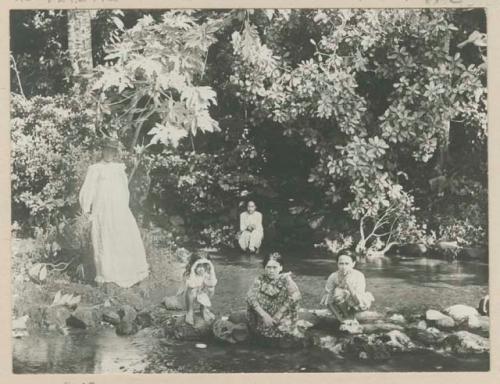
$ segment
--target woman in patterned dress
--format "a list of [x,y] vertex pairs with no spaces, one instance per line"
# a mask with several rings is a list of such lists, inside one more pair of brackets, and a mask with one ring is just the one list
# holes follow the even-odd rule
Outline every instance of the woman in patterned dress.
[[283,260],[281,255],[277,253],[272,253],[265,258],[263,264],[265,268],[265,273],[255,279],[254,283],[247,295],[247,311],[248,323],[251,331],[257,336],[272,339],[278,339],[291,334],[296,326],[298,318],[298,308],[301,297],[300,291],[292,278],[290,273],[282,273],[283,267]]

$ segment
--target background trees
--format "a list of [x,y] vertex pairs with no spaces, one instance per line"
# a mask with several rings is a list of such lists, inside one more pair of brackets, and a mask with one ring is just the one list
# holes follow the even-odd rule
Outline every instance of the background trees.
[[[38,95],[68,94],[90,119],[74,131],[97,140],[103,135],[117,135],[126,147],[136,212],[147,222],[167,228],[208,245],[233,245],[240,202],[251,196],[265,213],[266,239],[275,246],[310,246],[326,237],[340,240],[340,234],[355,236],[353,247],[361,252],[384,251],[392,243],[421,241],[427,235],[468,244],[485,242],[487,220],[486,105],[486,77],[484,40],[485,18],[482,10],[259,10],[205,11],[99,12],[92,19],[92,50],[95,67],[84,94],[71,94],[71,65],[62,59],[67,48],[67,15],[63,12],[13,12],[12,52],[31,111]],[[21,197],[21,186],[32,185],[33,176],[25,174],[14,153],[13,173],[21,176],[13,182],[13,195],[20,207],[14,218],[23,224],[30,205]],[[58,173],[38,180],[30,193],[44,201],[39,192],[65,174],[78,175],[72,166]],[[13,142],[27,116],[13,98]],[[45,46],[47,61],[37,61],[35,47]],[[41,128],[41,120],[22,132],[29,137]],[[85,161],[91,141],[82,141],[80,157]],[[73,197],[68,197],[66,215],[75,210]],[[21,44],[22,36],[32,36],[32,48]],[[62,123],[55,128],[64,141],[66,127]],[[12,92],[20,93],[19,82],[12,76]],[[39,83],[30,77],[32,71],[45,80]]]

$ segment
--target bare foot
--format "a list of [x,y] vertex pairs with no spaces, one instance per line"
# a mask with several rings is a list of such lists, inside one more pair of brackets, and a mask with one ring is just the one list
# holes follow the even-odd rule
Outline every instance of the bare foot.
[[209,309],[205,308],[202,313],[203,319],[206,321],[210,321],[216,318],[215,317],[215,316]]
[[194,325],[194,316],[193,312],[188,312],[185,317],[185,320],[187,324]]

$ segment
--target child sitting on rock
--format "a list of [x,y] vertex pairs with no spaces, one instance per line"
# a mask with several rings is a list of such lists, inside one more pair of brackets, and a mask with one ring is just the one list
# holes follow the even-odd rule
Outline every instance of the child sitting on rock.
[[207,255],[193,254],[188,263],[184,275],[184,285],[180,292],[184,294],[185,303],[187,311],[185,318],[187,324],[194,325],[194,308],[197,303],[201,308],[201,313],[204,320],[209,321],[213,320],[216,316],[210,311],[211,303],[211,297],[213,297],[214,292],[217,281],[214,267]]
[[325,293],[321,300],[321,304],[327,306],[340,322],[350,319],[353,319],[356,312],[364,311],[369,309],[374,299],[373,295],[369,292],[365,292],[366,286],[365,278],[362,272],[354,269],[355,263],[350,255],[345,254],[338,257],[338,271],[331,274],[328,279],[325,288]]

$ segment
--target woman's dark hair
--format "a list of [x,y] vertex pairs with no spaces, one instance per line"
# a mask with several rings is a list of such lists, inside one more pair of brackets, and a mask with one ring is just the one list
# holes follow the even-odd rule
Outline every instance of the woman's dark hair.
[[338,262],[340,258],[340,257],[345,256],[350,258],[353,263],[355,260],[354,255],[353,257],[352,253],[347,251],[348,252],[341,252],[337,257],[336,261]]
[[283,257],[280,253],[276,252],[274,252],[269,254],[268,254],[264,257],[263,262],[263,266],[266,267],[267,263],[271,260],[278,262],[283,268],[284,264],[283,261]]
[[192,266],[193,266],[195,262],[203,258],[209,260],[211,260],[210,256],[207,252],[199,251],[195,253],[192,253],[189,259],[184,272],[184,277],[186,277],[190,275]]

